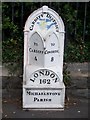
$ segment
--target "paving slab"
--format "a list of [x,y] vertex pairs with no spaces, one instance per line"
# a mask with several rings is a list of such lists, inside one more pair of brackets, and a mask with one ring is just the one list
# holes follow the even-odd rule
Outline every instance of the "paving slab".
[[80,100],[82,99],[78,99],[74,98],[72,100],[71,96],[69,101],[65,103],[65,106],[64,111],[56,110],[31,110],[33,109],[29,110],[23,110],[22,105],[22,103],[20,99],[16,98],[11,100],[12,99],[3,99],[2,110],[2,117],[5,118],[88,118],[88,100],[84,99]]
[[[88,118],[88,99],[89,101],[88,94],[89,93],[88,91],[87,80],[88,82],[87,73],[87,64],[85,64],[84,68],[79,66],[80,68],[77,67],[77,69],[75,68],[74,67],[73,72],[71,68],[70,70],[72,71],[72,82],[74,83],[74,87],[71,87],[67,92],[67,99],[65,101],[65,106],[64,111],[56,110],[48,110],[50,111],[44,110],[46,111],[40,110],[23,110],[22,105],[22,76],[21,78],[16,76],[11,76],[13,77],[8,76],[4,76],[2,78],[2,110],[0,109],[1,114],[2,112],[2,117],[5,118]],[[5,72],[4,70],[5,75],[7,74],[8,75],[7,71]],[[72,66],[69,67],[72,68]],[[75,67],[75,65],[73,66]],[[78,74],[75,74],[76,73]]]

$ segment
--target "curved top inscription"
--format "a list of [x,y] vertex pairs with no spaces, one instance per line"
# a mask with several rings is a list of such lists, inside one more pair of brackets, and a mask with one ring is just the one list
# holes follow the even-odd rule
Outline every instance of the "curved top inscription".
[[48,30],[52,28],[55,28],[57,33],[58,31],[59,33],[59,29],[58,24],[54,17],[50,14],[47,12],[48,13],[44,12],[46,13],[41,13],[40,15],[35,17],[34,19],[31,23],[30,27],[29,28],[31,32],[33,30],[35,26],[39,28],[37,29],[44,30]]
[[33,12],[28,18],[26,22],[24,30],[26,31],[30,31],[31,32],[36,30],[37,29],[42,32],[46,32],[53,29],[54,32],[64,32],[64,24],[60,16],[53,10],[47,7],[47,10],[45,10],[45,6],[43,6],[43,7]]

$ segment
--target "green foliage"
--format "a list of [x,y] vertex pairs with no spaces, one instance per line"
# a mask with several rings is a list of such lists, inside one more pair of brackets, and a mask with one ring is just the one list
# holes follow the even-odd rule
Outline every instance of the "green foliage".
[[[84,12],[84,8],[85,4],[83,3],[78,3],[78,10],[77,7],[77,3],[64,3],[58,2],[60,3],[54,2],[45,2],[47,3],[41,2],[24,2],[26,3],[21,2],[15,3],[15,2],[13,3],[2,3],[2,39],[3,37],[2,46],[2,55],[3,63],[7,63],[7,67],[9,68],[10,72],[14,74],[16,70],[17,71],[20,71],[18,70],[22,69],[23,55],[23,43],[24,39],[23,34],[24,25],[28,17],[32,12],[40,7],[42,7],[42,5],[47,5],[51,8],[55,10],[63,19],[65,24],[66,37],[67,41],[69,41],[65,49],[65,53],[64,58],[65,62],[88,62],[90,59],[90,54],[88,50],[90,46],[90,42],[85,43],[87,42],[85,41],[89,41],[90,31],[90,27],[89,4],[87,7],[87,17],[86,34],[85,32],[86,38],[83,44],[82,40],[83,32]],[[64,77],[66,84],[68,84],[67,82],[69,78],[67,70],[65,68]],[[18,73],[19,75],[19,72]]]
[[8,69],[10,73],[11,74],[15,74],[15,73],[19,74],[23,74],[21,73],[22,69],[23,53],[23,37],[22,35],[23,31],[21,31],[17,23],[14,23],[11,19],[11,15],[8,15],[10,14],[6,11],[5,10],[9,9],[10,11],[9,6],[9,4],[3,4],[3,15],[2,20],[3,18],[2,24],[3,22],[2,26],[3,32],[2,30],[3,35],[2,48],[2,53],[3,53],[2,55],[3,63],[5,63],[5,65]]
[[90,54],[88,50],[90,46],[90,42],[86,43],[82,42],[81,44],[79,43],[80,44],[69,43],[66,48],[65,51],[65,53],[64,58],[65,62],[89,62],[90,60]]
[[64,63],[63,68],[63,79],[65,86],[69,87],[70,85],[71,87],[71,80],[70,75],[70,71],[67,70],[67,65],[68,64]]

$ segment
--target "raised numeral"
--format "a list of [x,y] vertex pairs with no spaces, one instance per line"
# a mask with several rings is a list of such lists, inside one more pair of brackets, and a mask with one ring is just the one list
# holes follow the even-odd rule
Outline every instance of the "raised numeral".
[[40,84],[50,84],[50,79],[40,79]]
[[35,55],[35,59],[37,62],[37,57]]
[[51,43],[51,46],[55,46],[55,43]]
[[51,57],[51,62],[55,61],[54,60],[54,57]]
[[39,46],[37,45],[39,44],[34,42],[34,46]]

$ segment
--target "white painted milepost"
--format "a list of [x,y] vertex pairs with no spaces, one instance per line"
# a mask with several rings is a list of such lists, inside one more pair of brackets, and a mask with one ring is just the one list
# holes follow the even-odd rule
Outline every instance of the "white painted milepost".
[[46,109],[50,110],[55,109],[62,110],[64,109],[65,95],[65,86],[63,82],[63,63],[64,43],[64,32],[65,34],[64,28],[64,24],[60,16],[53,10],[49,8],[47,7],[49,6],[44,6],[39,9],[33,12],[28,18],[25,24],[24,31],[24,63],[23,82],[23,108],[26,109]]

